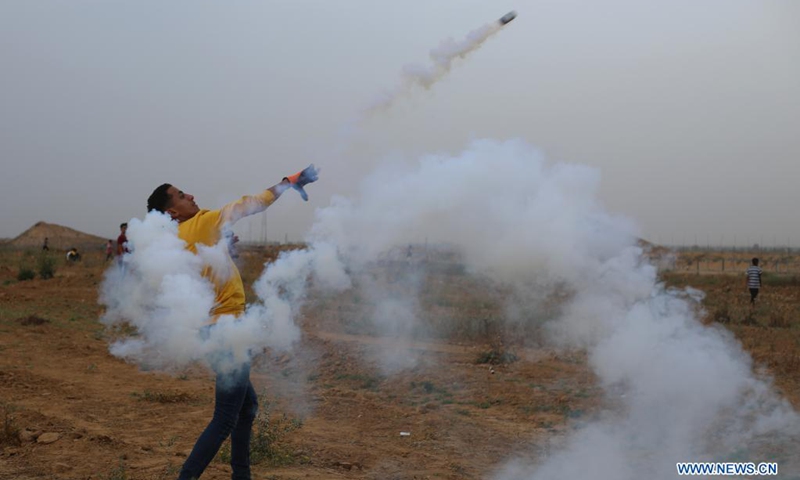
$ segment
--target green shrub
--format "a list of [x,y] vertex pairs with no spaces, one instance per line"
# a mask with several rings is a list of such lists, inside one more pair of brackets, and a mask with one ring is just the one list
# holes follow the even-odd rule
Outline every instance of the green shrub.
[[28,267],[23,266],[19,268],[19,271],[17,275],[17,280],[22,281],[31,280],[35,278],[36,274],[34,270]]
[[512,363],[518,360],[518,357],[512,352],[506,350],[501,347],[494,347],[487,351],[480,353],[476,361],[477,364],[484,364],[499,365]]
[[128,480],[127,471],[122,458],[120,458],[118,466],[113,469],[105,476],[100,478],[104,480]]
[[54,277],[56,269],[55,264],[56,263],[53,257],[47,254],[43,254],[39,257],[38,264],[38,270],[39,274],[42,279],[49,279]]

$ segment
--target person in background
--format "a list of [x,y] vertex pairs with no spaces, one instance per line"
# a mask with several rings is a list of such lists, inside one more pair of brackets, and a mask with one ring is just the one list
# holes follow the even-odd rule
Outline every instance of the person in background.
[[105,262],[107,262],[113,258],[114,254],[114,250],[113,241],[109,238],[106,245],[106,255]]
[[117,243],[116,254],[121,257],[124,253],[128,253],[129,251],[127,243],[126,231],[128,226],[127,223],[121,223],[120,226],[120,234],[117,239]]
[[746,285],[749,290],[751,298],[750,299],[751,307],[755,307],[755,302],[760,290],[762,282],[762,270],[759,266],[759,259],[754,257],[751,262],[751,264],[746,271]]
[[78,252],[77,248],[73,247],[67,252],[66,257],[68,263],[74,263],[80,261],[81,257],[80,253]]
[[45,237],[43,243],[42,247],[42,251],[49,251],[48,241],[48,237]]

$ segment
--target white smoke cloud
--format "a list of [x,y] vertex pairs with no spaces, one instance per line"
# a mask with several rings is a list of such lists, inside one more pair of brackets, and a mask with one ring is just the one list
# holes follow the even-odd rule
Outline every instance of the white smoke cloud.
[[140,331],[140,336],[119,341],[111,346],[111,353],[120,357],[136,359],[149,366],[160,367],[174,362],[185,363],[196,358],[191,345],[181,340],[197,332],[201,326],[209,321],[209,314],[214,302],[213,287],[199,275],[203,266],[201,258],[184,249],[184,244],[177,236],[177,225],[164,214],[149,214],[144,221],[133,219],[129,222],[128,240],[134,251],[122,257],[121,264],[110,268],[101,287],[100,302],[108,307],[103,319],[104,323],[111,324],[128,321]]
[[[637,227],[629,219],[607,213],[598,202],[599,171],[585,166],[547,162],[538,150],[519,140],[500,142],[484,140],[474,142],[460,155],[428,155],[413,166],[382,165],[363,180],[354,198],[335,197],[329,206],[318,210],[315,223],[308,235],[309,249],[283,253],[254,285],[260,300],[240,319],[222,318],[207,340],[197,339],[214,299],[209,285],[200,275],[203,263],[216,256],[212,253],[201,258],[184,251],[173,224],[163,216],[149,215],[143,222],[129,221],[129,237],[136,250],[124,259],[125,273],[113,269],[104,285],[104,303],[110,307],[105,321],[129,320],[139,329],[140,336],[111,346],[114,354],[141,361],[180,364],[216,349],[227,348],[242,358],[252,347],[286,348],[300,337],[295,320],[309,292],[309,281],[322,292],[358,288],[374,308],[369,318],[378,333],[404,341],[421,328],[419,299],[424,271],[416,270],[413,258],[389,254],[425,239],[459,253],[467,273],[515,288],[507,309],[509,323],[535,322],[542,301],[557,291],[562,299],[554,319],[548,323],[549,342],[565,347],[586,349],[590,365],[608,396],[610,410],[565,438],[555,438],[546,455],[533,461],[513,460],[496,470],[497,480],[525,479],[588,478],[603,480],[664,479],[674,477],[675,462],[725,459],[734,452],[752,451],[798,433],[797,416],[786,401],[775,394],[768,379],[754,373],[750,358],[727,330],[701,325],[697,315],[698,291],[665,289],[637,242]],[[391,356],[387,348],[383,366],[389,372],[415,365],[411,354]],[[382,263],[395,266],[400,280],[388,287],[369,268]]]
[[[350,269],[356,274],[384,260],[395,263],[404,288],[394,288],[369,280],[360,282],[361,293],[374,306],[370,319],[376,331],[401,341],[425,333],[426,327],[420,320],[419,298],[424,268],[406,260],[404,245],[418,244],[424,239],[459,251],[468,272],[488,277],[503,284],[518,288],[517,301],[507,309],[522,323],[528,313],[519,304],[536,305],[550,290],[541,290],[567,281],[580,282],[587,267],[597,268],[617,250],[635,242],[636,229],[628,219],[607,214],[597,204],[595,197],[599,182],[598,171],[584,166],[546,163],[540,152],[521,141],[496,142],[475,141],[466,151],[457,156],[431,155],[424,157],[414,166],[392,164],[379,167],[361,182],[358,195],[353,198],[334,197],[330,206],[319,210],[308,238],[312,244],[321,240],[337,245]],[[414,365],[414,359],[406,353],[396,356],[399,363],[385,356],[379,358],[385,370],[390,371]],[[526,291],[523,287],[541,287]]]
[[[579,478],[608,479],[673,478],[676,461],[716,460],[761,444],[767,434],[774,442],[798,433],[798,418],[787,402],[775,394],[768,379],[754,373],[751,359],[726,329],[702,325],[698,318],[699,291],[667,289],[658,282],[657,268],[648,261],[637,241],[637,229],[631,220],[605,212],[597,199],[600,172],[586,166],[547,163],[539,152],[520,141],[477,141],[458,156],[429,155],[413,167],[382,166],[362,182],[358,197],[335,199],[329,207],[319,210],[309,239],[326,239],[346,252],[349,266],[369,265],[391,250],[425,236],[460,251],[468,271],[514,287],[511,322],[534,322],[541,300],[556,291],[565,292],[557,317],[548,324],[550,341],[567,348],[586,348],[591,366],[616,409],[577,432],[538,464],[516,461],[497,471],[497,480]],[[391,302],[377,283],[361,289],[377,306],[373,321],[383,335],[407,334],[419,324],[415,301],[418,289],[391,290]]]
[[[294,320],[303,302],[309,279],[313,279],[328,289],[343,289],[349,287],[349,279],[333,253],[334,249],[330,245],[320,244],[306,251],[285,252],[273,263],[269,265],[254,287],[260,299],[238,318],[228,315],[221,316],[212,327],[211,311],[215,301],[214,287],[203,274],[204,268],[211,268],[215,278],[225,278],[233,271],[225,240],[214,246],[200,246],[196,255],[185,249],[185,243],[177,237],[177,224],[164,214],[150,213],[143,220],[133,219],[129,222],[128,237],[132,252],[122,257],[121,264],[110,268],[101,287],[101,301],[107,308],[102,320],[107,326],[127,322],[137,330],[136,336],[120,339],[110,346],[111,353],[149,368],[173,370],[198,360],[209,360],[211,354],[222,368],[234,367],[264,348],[287,349],[300,338],[300,331]],[[219,352],[227,352],[228,356],[220,357]]]
[[345,252],[357,251],[362,258],[372,258],[397,245],[428,238],[433,242],[453,243],[463,249],[465,260],[473,271],[486,271],[502,278],[518,276],[533,270],[553,276],[576,281],[582,277],[586,264],[597,264],[611,255],[619,245],[631,245],[637,232],[633,224],[625,218],[606,214],[595,201],[599,180],[598,170],[583,166],[566,164],[547,165],[540,152],[521,141],[475,141],[460,156],[430,155],[422,158],[417,166],[388,165],[380,167],[362,181],[358,199],[334,198],[330,206],[319,210],[309,238],[312,242],[325,237]]

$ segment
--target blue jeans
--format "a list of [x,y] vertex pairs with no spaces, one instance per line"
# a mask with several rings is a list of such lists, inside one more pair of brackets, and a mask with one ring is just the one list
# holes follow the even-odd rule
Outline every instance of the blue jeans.
[[244,363],[232,371],[223,371],[216,367],[215,404],[213,418],[198,439],[191,453],[184,464],[180,473],[179,480],[198,479],[230,434],[231,440],[231,456],[232,480],[250,480],[250,444],[251,430],[258,408],[257,397],[249,377],[250,373],[250,363]]

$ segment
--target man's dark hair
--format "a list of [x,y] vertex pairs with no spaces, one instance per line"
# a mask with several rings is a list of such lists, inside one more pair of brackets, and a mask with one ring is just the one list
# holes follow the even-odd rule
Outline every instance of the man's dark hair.
[[163,213],[170,207],[171,197],[167,192],[172,185],[168,183],[164,183],[155,189],[148,199],[147,208],[148,212],[157,211]]
[[759,259],[754,257],[753,259],[752,257],[752,265],[757,266],[758,266],[759,262]]
[[121,229],[123,229],[127,227],[127,223],[121,223],[119,227]]

